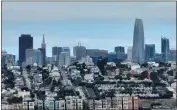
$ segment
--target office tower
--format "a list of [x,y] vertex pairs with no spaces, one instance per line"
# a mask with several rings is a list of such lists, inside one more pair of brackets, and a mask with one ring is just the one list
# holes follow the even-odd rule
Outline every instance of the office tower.
[[58,63],[59,68],[60,68],[65,65],[68,65],[66,66],[70,65],[70,57],[68,53],[66,52],[61,52],[59,56],[59,65]]
[[127,60],[131,62],[132,60],[132,47],[128,47],[127,52]]
[[144,56],[145,58],[144,53],[144,32],[143,23],[141,19],[136,19],[135,22],[134,29],[133,42],[132,57],[133,61],[137,63],[144,63]]
[[108,57],[108,62],[117,62],[118,61],[117,56],[115,52],[110,52],[112,53],[109,53],[107,57]]
[[73,55],[76,56],[76,50],[77,46],[73,47]]
[[169,50],[170,47],[169,46],[169,39],[165,38],[166,37],[161,37],[161,47],[162,61],[164,62],[168,62],[169,52],[170,48]]
[[22,65],[22,61],[23,63],[26,59],[26,49],[33,49],[33,37],[30,35],[26,34],[22,34],[19,38],[19,64]]
[[63,51],[63,48],[61,47],[54,46],[56,47],[52,47],[52,56],[54,60],[54,63],[57,67],[59,58],[60,53]]
[[44,35],[43,33],[43,39],[41,45],[42,50],[43,48],[42,53],[42,59],[43,65],[46,65],[46,45]]
[[86,49],[86,55],[90,56],[91,57],[97,57],[101,56],[102,57],[106,57],[108,54],[108,50],[104,50],[94,49]]
[[114,51],[116,54],[118,59],[121,60],[125,60],[125,52],[124,47],[120,46],[116,46],[118,47],[115,47]]
[[15,55],[11,54],[9,54],[5,51],[2,51],[1,61],[1,65],[4,66],[6,63],[7,67],[12,66],[16,65],[15,64]]
[[81,47],[81,43],[78,43],[78,46],[75,46],[76,50],[76,59],[77,61],[82,59],[82,58],[86,57],[86,47],[82,46]]
[[154,61],[155,55],[155,44],[145,44],[145,60],[146,62],[153,61]]
[[38,48],[39,51],[40,49],[41,55],[41,64],[44,65],[46,64],[45,53],[45,49],[43,48]]
[[76,57],[77,56],[71,56],[70,61],[71,65],[72,64],[75,62],[77,62]]
[[170,49],[169,61],[176,61],[176,49]]
[[162,62],[162,54],[158,53],[155,53],[155,57],[154,61],[157,62]]
[[33,65],[35,63],[39,65],[42,65],[42,60],[41,55],[42,57],[41,53],[42,54],[40,50],[36,49],[26,49],[26,65]]
[[69,54],[70,57],[70,48],[68,47],[63,47],[63,52],[67,52],[65,53]]

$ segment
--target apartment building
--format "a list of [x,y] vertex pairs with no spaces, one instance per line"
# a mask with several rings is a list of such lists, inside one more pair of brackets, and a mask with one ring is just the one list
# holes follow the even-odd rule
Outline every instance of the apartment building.
[[122,96],[117,96],[115,97],[111,97],[113,98],[107,97],[105,99],[95,100],[92,99],[88,101],[88,105],[90,109],[91,110],[138,110],[139,108],[139,106],[138,97]]

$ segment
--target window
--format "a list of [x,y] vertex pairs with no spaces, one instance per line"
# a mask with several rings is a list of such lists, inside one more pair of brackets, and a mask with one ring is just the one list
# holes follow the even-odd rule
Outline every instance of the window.
[[23,106],[27,106],[27,102],[22,103],[25,105]]
[[75,100],[71,101],[74,103],[75,103]]
[[70,104],[70,101],[67,101],[67,104]]
[[30,102],[29,105],[32,106],[33,106],[33,102]]

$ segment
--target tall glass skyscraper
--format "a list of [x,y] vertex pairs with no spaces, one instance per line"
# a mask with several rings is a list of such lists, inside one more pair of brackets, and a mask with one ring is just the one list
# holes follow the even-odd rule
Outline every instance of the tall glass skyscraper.
[[145,58],[144,53],[144,32],[143,23],[141,19],[136,19],[135,22],[134,29],[133,42],[132,57],[133,61],[137,63],[144,63]]
[[155,44],[145,44],[145,58],[146,62],[150,61],[154,61],[155,55]]
[[161,47],[162,61],[164,62],[168,62],[169,52],[170,54],[170,50],[169,47],[170,49],[169,44],[169,39],[168,39],[164,37],[162,37],[161,40]]
[[19,38],[19,65],[21,65],[23,61],[24,62],[26,59],[26,49],[33,49],[33,37],[30,35],[26,34],[22,34]]

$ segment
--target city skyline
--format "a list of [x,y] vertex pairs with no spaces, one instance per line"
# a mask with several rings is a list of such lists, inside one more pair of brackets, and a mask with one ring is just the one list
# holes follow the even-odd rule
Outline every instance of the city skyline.
[[[133,46],[133,36],[134,22],[137,17],[143,20],[145,41],[145,44],[155,44],[156,48],[156,52],[161,53],[161,35],[169,38],[170,48],[176,48],[175,27],[176,29],[175,3],[155,3],[157,2],[149,3],[130,3],[119,2],[113,3],[100,2],[83,3],[75,3],[57,2],[56,4],[52,3],[21,3],[13,3],[4,3],[2,9],[3,13],[2,20],[2,49],[7,51],[8,53],[12,53],[18,56],[18,37],[22,34],[30,34],[34,39],[34,48],[36,49],[41,47],[42,39],[44,33],[45,36],[47,56],[52,56],[52,47],[57,46],[66,47],[70,47],[71,51],[71,54],[73,54],[73,47],[77,45],[79,41],[82,45],[89,49],[102,49],[107,50],[110,52],[114,52],[114,47],[119,46],[125,46],[125,52],[127,52],[127,47]],[[51,8],[46,12],[45,8],[47,6]],[[34,11],[34,10],[38,8],[38,11]],[[25,14],[25,17],[20,15]],[[68,5],[71,8],[67,8]],[[143,10],[139,10],[142,8],[143,6]],[[163,13],[159,13],[163,10]],[[54,11],[54,14],[50,13]],[[107,42],[107,45],[104,43]],[[29,7],[33,6],[33,8]],[[16,14],[16,16],[12,15]],[[120,10],[123,9],[123,11]]]

